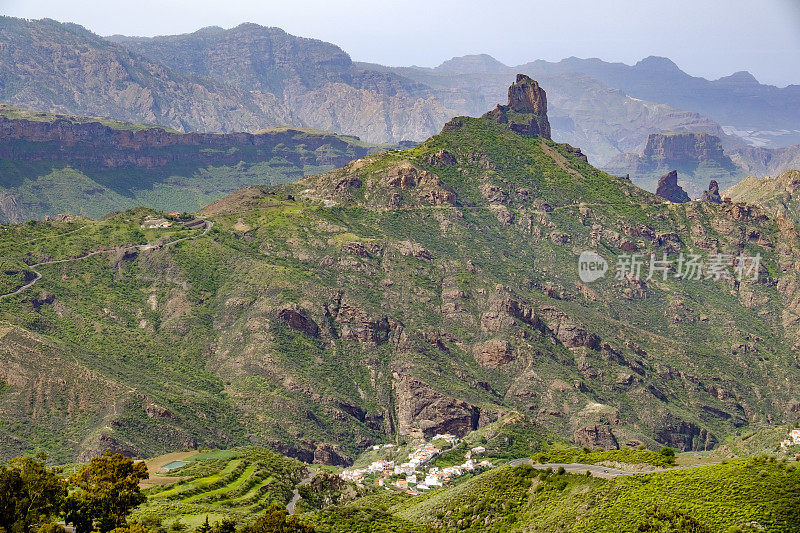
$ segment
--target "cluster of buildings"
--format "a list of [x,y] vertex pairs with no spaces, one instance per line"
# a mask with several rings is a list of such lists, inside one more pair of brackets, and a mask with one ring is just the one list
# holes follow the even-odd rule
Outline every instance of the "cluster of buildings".
[[[438,440],[454,446],[461,441],[453,434],[437,434],[430,441],[414,446],[408,456],[408,461],[396,465],[395,461],[379,460],[373,462],[365,468],[344,470],[340,475],[341,479],[362,484],[368,479],[377,485],[388,488],[392,487],[413,494],[446,484],[452,479],[479,468],[489,468],[493,466],[487,459],[476,463],[474,456],[485,454],[485,448],[478,446],[466,451],[464,464],[443,468],[426,466],[443,451],[432,444]],[[373,445],[372,450],[377,450],[393,447],[393,444]]]
[[794,429],[790,431],[789,438],[785,440],[780,443],[781,448],[784,449],[790,446],[800,445],[800,429]]

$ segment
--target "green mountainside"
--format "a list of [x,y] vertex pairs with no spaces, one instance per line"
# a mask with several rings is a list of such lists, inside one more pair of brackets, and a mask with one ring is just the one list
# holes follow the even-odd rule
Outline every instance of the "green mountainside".
[[[93,220],[81,218],[0,226],[3,284],[9,292],[33,284],[0,300],[0,448],[4,457],[41,449],[57,460],[85,457],[106,448],[144,457],[186,447],[257,444],[309,462],[346,465],[371,444],[451,433],[463,435],[514,415],[526,433],[572,441],[580,446],[608,448],[669,445],[681,450],[705,450],[741,429],[796,421],[798,410],[798,234],[794,225],[743,203],[669,204],[623,180],[591,167],[579,150],[532,133],[547,131],[543,90],[522,75],[509,91],[510,103],[480,118],[459,117],[417,148],[369,155],[333,171],[284,185],[247,187],[202,209],[203,222],[169,220],[142,208]],[[758,281],[605,278],[586,284],[577,277],[577,258],[582,250],[596,250],[610,262],[622,251],[673,255],[688,249],[711,253],[762,255]],[[534,452],[541,439],[531,437],[518,453]]]
[[772,178],[768,176],[763,178],[749,177],[745,179],[724,191],[723,195],[735,201],[741,201],[762,206],[764,210],[774,216],[787,217],[796,223],[800,221],[800,207],[796,193],[800,185],[800,170],[788,170]]
[[0,222],[18,222],[66,213],[97,217],[112,211],[132,208],[141,205],[167,211],[192,212],[244,186],[259,184],[275,184],[296,180],[305,175],[331,170],[357,158],[389,147],[366,144],[355,138],[302,128],[275,128],[252,134],[185,134],[155,126],[127,123],[109,119],[59,115],[25,110],[0,104]]

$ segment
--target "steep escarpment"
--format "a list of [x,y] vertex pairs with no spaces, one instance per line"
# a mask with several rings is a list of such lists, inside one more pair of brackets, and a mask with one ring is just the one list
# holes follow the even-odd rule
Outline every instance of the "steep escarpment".
[[705,133],[650,134],[642,152],[637,154],[631,153],[621,155],[605,165],[607,171],[621,175],[629,174],[636,184],[649,189],[659,176],[673,169],[677,170],[689,195],[694,198],[699,197],[709,180],[714,179],[726,187],[731,185],[744,176],[743,170],[725,153],[720,139],[716,136]]
[[[32,362],[61,354],[122,387],[108,392],[119,407],[100,420],[86,420],[90,437],[71,448],[78,454],[113,440],[115,448],[135,454],[185,446],[186,434],[162,430],[166,427],[184,428],[199,446],[239,443],[267,444],[294,457],[343,464],[371,445],[449,431],[462,435],[513,415],[526,432],[596,446],[670,445],[683,449],[708,449],[743,427],[775,423],[796,416],[799,376],[795,347],[800,338],[797,228],[745,203],[668,202],[589,165],[577,150],[539,135],[524,135],[490,118],[457,117],[439,134],[412,149],[368,155],[338,169],[279,186],[251,186],[209,205],[201,214],[215,225],[173,245],[145,247],[132,254],[109,253],[35,267],[43,278],[30,290],[0,300],[0,320],[50,342],[52,354],[34,351],[22,360],[25,376],[0,395],[0,413],[18,413],[25,403],[10,400],[36,373]],[[101,220],[14,226],[0,237],[14,260],[28,265],[129,242],[164,242],[192,230],[148,227],[155,213],[134,210]],[[617,272],[622,255],[673,255],[698,249],[707,257],[761,254],[762,264],[754,279],[716,276],[680,277]],[[23,448],[61,442],[42,415],[24,428],[18,420],[1,428]],[[614,270],[593,281],[581,281],[577,259],[584,250],[597,250]],[[53,387],[52,401],[66,401],[75,389]]]
[[70,211],[98,217],[109,211],[132,207],[138,204],[173,211],[194,211],[244,185],[259,183],[279,183],[296,179],[306,174],[341,166],[352,160],[381,149],[364,143],[358,139],[309,130],[287,128],[266,130],[256,134],[244,133],[217,134],[183,133],[163,128],[96,119],[39,113],[2,105],[0,109],[0,158],[5,170],[0,181],[0,220],[17,222]]

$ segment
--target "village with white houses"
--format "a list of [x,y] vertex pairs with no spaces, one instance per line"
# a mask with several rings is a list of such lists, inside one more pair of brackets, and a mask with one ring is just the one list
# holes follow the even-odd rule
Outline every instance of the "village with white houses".
[[[373,483],[389,490],[396,489],[412,494],[418,494],[423,491],[448,484],[451,480],[469,472],[491,468],[493,464],[486,459],[478,461],[475,457],[485,454],[486,450],[481,446],[474,447],[465,452],[463,464],[441,468],[428,465],[445,450],[437,447],[434,442],[444,442],[454,448],[461,440],[453,434],[436,434],[430,441],[414,445],[405,462],[396,465],[396,461],[382,460],[375,460],[365,468],[346,469],[339,475],[342,479],[362,485]],[[393,444],[375,444],[371,450],[389,450],[397,446]]]
[[800,429],[792,429],[790,432],[789,437],[780,443],[781,448],[785,449],[792,446],[800,445]]

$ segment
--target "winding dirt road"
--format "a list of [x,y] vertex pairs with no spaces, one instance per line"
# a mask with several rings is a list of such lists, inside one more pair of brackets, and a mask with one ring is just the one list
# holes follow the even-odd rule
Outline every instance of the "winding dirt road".
[[[26,284],[12,292],[0,295],[0,300],[19,294],[36,284],[42,278],[42,274],[35,269],[41,266],[78,261],[104,253],[132,250],[145,251],[170,246],[183,241],[196,239],[207,235],[213,226],[214,222],[203,219],[204,232],[196,235],[183,237],[163,244],[152,244],[132,245],[106,249],[89,252],[76,257],[65,259],[47,261],[28,266],[31,272],[35,273],[35,278]],[[77,231],[84,228],[79,228]]]

